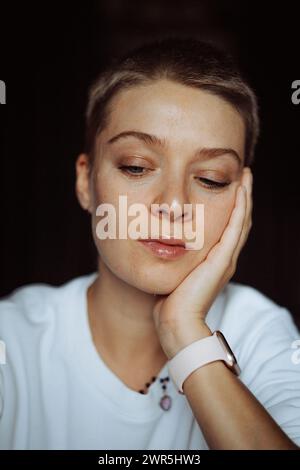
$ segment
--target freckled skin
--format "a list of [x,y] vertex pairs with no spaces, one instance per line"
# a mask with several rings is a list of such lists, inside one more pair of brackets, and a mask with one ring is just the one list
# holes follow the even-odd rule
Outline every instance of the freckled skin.
[[[128,284],[148,293],[167,294],[173,291],[190,272],[205,258],[209,251],[219,240],[229,219],[234,203],[235,193],[240,180],[242,167],[232,157],[225,155],[192,163],[194,154],[199,147],[212,147],[233,148],[240,156],[243,161],[245,132],[243,121],[239,113],[226,101],[205,91],[189,87],[166,80],[160,80],[149,84],[136,87],[121,92],[112,99],[110,118],[107,126],[98,137],[97,150],[92,177],[92,183],[88,189],[94,239],[102,261],[113,274]],[[128,205],[135,203],[143,203],[150,209],[151,204],[164,202],[170,205],[175,201],[183,206],[184,203],[203,203],[205,208],[205,224],[204,247],[197,251],[188,251],[184,256],[177,259],[167,260],[156,257],[147,251],[136,240],[99,240],[95,234],[96,223],[100,220],[95,217],[96,208],[100,203],[107,202],[114,204],[118,213],[118,194],[128,195]],[[136,130],[165,138],[168,143],[168,149],[150,147],[133,138],[124,139],[110,146],[106,142],[118,133],[128,130]],[[119,170],[117,164],[118,158],[131,155],[142,157],[141,163],[128,163],[142,166],[145,160],[155,171],[138,179],[127,176]],[[231,180],[229,186],[221,189],[212,190],[200,184],[194,177],[202,175],[206,178]]]

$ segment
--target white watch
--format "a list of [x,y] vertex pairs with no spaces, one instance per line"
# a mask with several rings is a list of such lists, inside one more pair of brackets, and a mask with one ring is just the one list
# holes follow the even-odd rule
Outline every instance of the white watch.
[[190,374],[200,367],[214,361],[222,360],[231,371],[237,375],[239,375],[241,371],[234,354],[221,331],[217,330],[210,336],[203,338],[192,343],[177,353],[168,363],[168,369],[170,377],[180,393],[184,394],[183,389],[183,384]]

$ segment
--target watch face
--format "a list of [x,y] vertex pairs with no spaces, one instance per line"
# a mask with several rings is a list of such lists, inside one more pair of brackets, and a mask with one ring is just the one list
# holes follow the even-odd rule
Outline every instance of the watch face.
[[227,364],[236,375],[239,375],[241,371],[236,359],[236,358],[227,341],[221,331],[217,330],[215,333],[223,346],[226,353],[228,363]]

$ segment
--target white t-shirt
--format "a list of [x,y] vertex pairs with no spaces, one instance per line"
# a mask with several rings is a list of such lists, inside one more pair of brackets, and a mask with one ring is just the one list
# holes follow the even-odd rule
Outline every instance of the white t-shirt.
[[[179,394],[171,379],[167,384],[167,393],[172,397],[172,406],[167,412],[158,405],[163,393],[159,379],[151,385],[147,394],[143,395],[129,388],[111,371],[98,354],[92,340],[88,322],[86,290],[98,273],[78,277],[59,287],[42,284],[29,285],[18,289],[0,301],[0,339],[6,343],[6,364],[0,366],[0,449],[98,449],[102,450],[125,449],[163,449],[167,450],[186,449],[200,450],[208,448],[200,428],[184,395]],[[235,354],[242,370],[240,378],[249,388],[287,434],[296,444],[300,445],[300,364],[295,358],[295,340],[299,340],[300,334],[287,310],[280,307],[251,287],[230,283],[216,299],[207,316],[207,323],[212,330],[219,329],[223,332]],[[160,378],[166,377],[168,373],[166,363],[159,373]]]

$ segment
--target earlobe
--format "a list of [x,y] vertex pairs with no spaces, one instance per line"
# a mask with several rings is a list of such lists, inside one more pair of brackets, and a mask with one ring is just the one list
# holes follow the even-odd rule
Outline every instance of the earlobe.
[[90,188],[89,179],[89,159],[88,155],[84,154],[80,154],[76,161],[76,194],[79,202],[82,208],[92,213],[91,202]]

